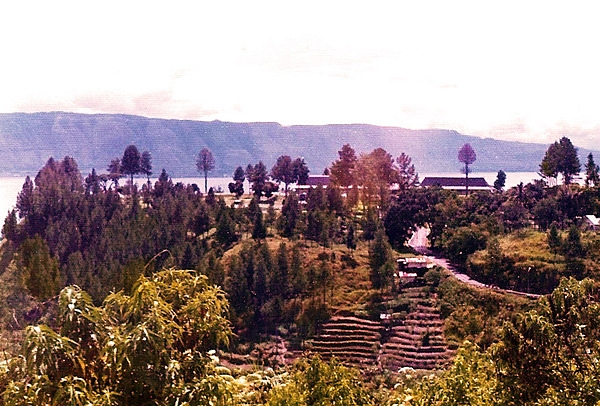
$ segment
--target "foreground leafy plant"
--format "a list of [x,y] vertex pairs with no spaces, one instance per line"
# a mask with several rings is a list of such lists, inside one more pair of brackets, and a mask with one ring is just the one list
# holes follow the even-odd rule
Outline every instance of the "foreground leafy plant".
[[101,307],[94,306],[90,296],[75,285],[63,289],[59,297],[58,329],[55,331],[46,326],[31,326],[27,328],[20,356],[11,360],[8,368],[1,378],[4,405],[35,405],[58,404],[81,405],[181,405],[228,404],[232,398],[232,379],[218,372],[211,350],[228,343],[231,331],[227,318],[228,304],[223,291],[207,283],[207,278],[190,271],[164,270],[149,278],[140,277],[129,295],[119,292],[108,296]]

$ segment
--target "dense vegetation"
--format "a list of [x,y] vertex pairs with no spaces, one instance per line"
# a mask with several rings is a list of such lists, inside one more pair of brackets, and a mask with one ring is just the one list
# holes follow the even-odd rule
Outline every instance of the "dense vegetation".
[[[151,155],[132,146],[108,164],[106,173],[91,172],[84,180],[73,157],[50,159],[33,180],[27,178],[17,199],[17,209],[8,214],[3,227],[1,290],[4,337],[14,330],[23,344],[6,348],[9,355],[0,379],[5,404],[105,404],[463,404],[592,404],[600,400],[597,379],[598,284],[598,235],[584,228],[586,214],[600,214],[598,168],[588,156],[585,188],[571,182],[579,163],[574,161],[570,144],[563,140],[550,147],[541,165],[547,180],[502,191],[501,171],[495,192],[461,195],[444,190],[419,188],[415,167],[405,153],[396,158],[381,148],[360,156],[346,143],[329,169],[331,185],[289,192],[289,183],[305,183],[309,171],[303,159],[281,156],[269,172],[263,161],[235,169],[230,195],[204,193],[195,185],[173,184],[164,168],[154,185],[148,179],[152,172]],[[366,377],[334,360],[326,362],[317,357],[300,360],[286,371],[263,370],[252,373],[224,368],[216,357],[220,350],[236,352],[282,336],[294,350],[303,350],[303,341],[318,334],[319,326],[335,313],[350,313],[378,319],[384,302],[402,312],[401,286],[394,276],[398,255],[414,255],[406,244],[416,227],[428,227],[430,248],[451,260],[456,268],[489,285],[550,296],[534,301],[490,289],[477,289],[461,283],[440,269],[430,270],[420,280],[424,294],[437,296],[446,339],[460,349],[450,369],[430,376],[408,370]],[[211,153],[205,149],[198,156],[197,169],[207,174],[215,164]],[[132,181],[137,174],[147,178],[140,189]],[[251,196],[242,189],[245,178],[252,184]],[[283,182],[284,195],[274,194]],[[562,173],[563,185],[555,180]]]

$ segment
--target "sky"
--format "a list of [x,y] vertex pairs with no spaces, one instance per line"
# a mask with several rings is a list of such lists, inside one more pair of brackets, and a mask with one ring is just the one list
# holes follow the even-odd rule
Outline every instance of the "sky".
[[600,40],[599,6],[593,2],[513,1],[264,1],[72,1],[2,1],[0,13],[0,113],[20,112],[65,111],[84,113],[121,113],[163,118],[244,122],[267,121],[289,125],[300,124],[361,123],[417,129],[442,128],[482,137],[548,143],[567,135],[578,146],[600,150]]

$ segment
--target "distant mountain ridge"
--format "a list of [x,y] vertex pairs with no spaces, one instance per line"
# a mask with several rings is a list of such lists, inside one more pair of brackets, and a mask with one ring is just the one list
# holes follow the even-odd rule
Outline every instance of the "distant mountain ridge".
[[[195,161],[200,148],[209,147],[217,161],[212,176],[230,176],[238,165],[244,167],[262,160],[269,170],[279,155],[303,156],[313,174],[319,174],[338,157],[337,151],[347,142],[359,153],[367,153],[380,146],[396,157],[402,152],[411,156],[418,172],[423,173],[460,171],[461,165],[457,159],[457,150],[468,141],[477,152],[477,160],[472,167],[475,172],[488,172],[502,170],[506,172],[537,172],[548,145],[505,141],[462,135],[455,131],[439,129],[416,130],[360,124],[304,125],[286,126],[267,122],[245,123],[160,119],[118,114],[85,114],[58,112],[43,113],[18,113],[0,114],[0,176],[35,174],[50,156],[61,158],[67,155],[75,157],[84,176],[94,167],[100,173],[105,171],[111,159],[122,156],[125,147],[133,143],[142,151],[147,150],[152,154],[153,170],[157,176],[164,167],[172,177],[197,176]],[[580,160],[583,166],[589,150],[579,149]]]

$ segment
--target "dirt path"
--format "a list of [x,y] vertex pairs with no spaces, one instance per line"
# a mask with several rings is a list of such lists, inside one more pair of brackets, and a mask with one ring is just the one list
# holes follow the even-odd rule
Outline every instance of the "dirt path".
[[470,278],[469,276],[456,270],[445,258],[433,255],[431,251],[428,247],[428,242],[427,237],[431,231],[428,228],[420,227],[412,236],[408,243],[413,249],[423,255],[427,256],[429,260],[452,273],[460,281],[469,285],[480,288],[485,288],[533,298],[538,298],[542,295],[533,294],[524,292],[509,290],[487,285]]

